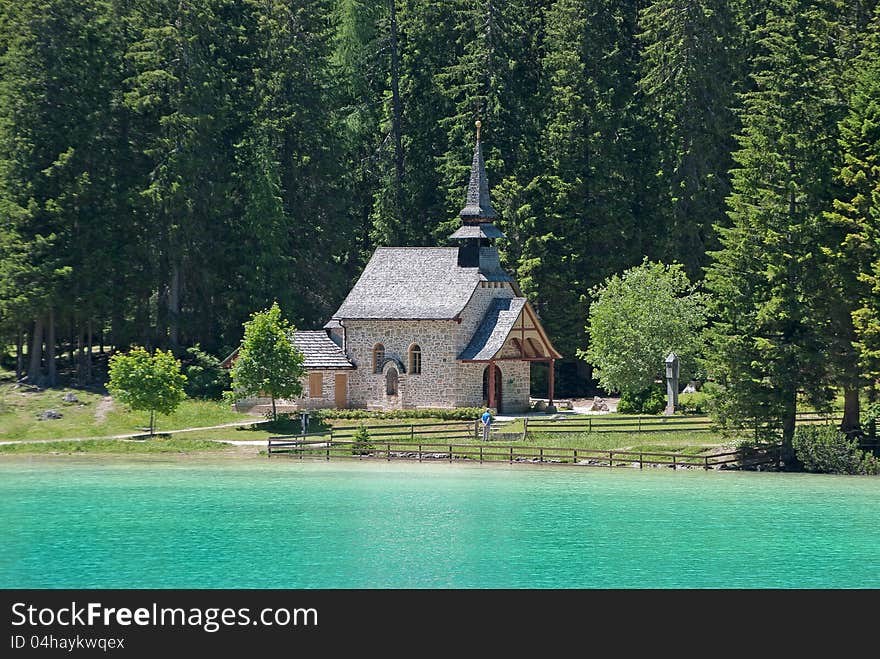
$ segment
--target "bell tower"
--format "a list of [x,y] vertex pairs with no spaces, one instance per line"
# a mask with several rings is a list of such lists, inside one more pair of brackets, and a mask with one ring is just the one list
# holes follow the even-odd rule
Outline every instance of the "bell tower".
[[503,233],[493,224],[496,214],[491,205],[488,183],[481,147],[480,135],[481,121],[477,120],[475,124],[476,128],[476,141],[465,205],[459,214],[463,225],[449,238],[459,241],[458,267],[481,267],[481,248],[494,248],[495,239],[503,237]]

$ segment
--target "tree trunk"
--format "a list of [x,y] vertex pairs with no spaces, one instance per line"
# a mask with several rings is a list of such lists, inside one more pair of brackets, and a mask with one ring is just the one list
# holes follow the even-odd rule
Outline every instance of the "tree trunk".
[[75,331],[75,325],[71,319],[70,324],[68,338],[69,366],[72,370],[76,365],[76,356],[75,352],[76,348]]
[[792,390],[789,400],[785,406],[782,421],[782,459],[786,466],[792,466],[796,464],[796,458],[793,447],[793,440],[796,422],[796,406],[797,394],[796,390]]
[[53,308],[50,308],[48,318],[48,329],[46,341],[46,353],[48,377],[48,386],[53,387],[57,385],[56,343],[56,334],[55,313]]
[[154,434],[154,414],[155,414],[154,410],[150,410],[150,430],[149,432],[151,438]]
[[277,419],[276,404],[274,394],[271,398],[272,405],[272,409],[273,421],[277,421]]
[[76,377],[77,382],[79,386],[84,386],[84,345],[82,328],[77,328],[77,354]]
[[868,401],[871,408],[871,418],[868,425],[867,432],[869,440],[872,444],[876,442],[876,420],[874,417],[874,405],[876,402],[876,384],[873,380],[868,387]]
[[93,331],[93,324],[90,317],[87,324],[87,344],[86,367],[86,382],[92,382],[92,367]]
[[30,384],[38,384],[41,378],[42,347],[43,341],[43,321],[41,317],[37,317],[35,321],[31,341],[30,357],[27,377]]
[[105,351],[104,340],[104,329],[103,326],[99,332],[99,355],[103,355]]
[[390,0],[390,48],[391,70],[392,114],[392,129],[394,145],[395,178],[395,202],[397,209],[398,221],[402,221],[403,203],[404,156],[402,146],[402,110],[399,89],[399,50],[396,14],[396,0]]
[[16,335],[16,381],[18,381],[22,378],[24,370],[23,366],[24,366],[23,362],[24,358],[23,353],[23,343],[24,339],[23,332],[19,325]]
[[168,299],[168,333],[171,350],[176,354],[179,352],[179,322],[180,300],[180,268],[178,264],[174,264],[172,268],[170,280]]
[[840,429],[848,435],[859,433],[861,429],[859,388],[855,387],[844,387],[844,411]]

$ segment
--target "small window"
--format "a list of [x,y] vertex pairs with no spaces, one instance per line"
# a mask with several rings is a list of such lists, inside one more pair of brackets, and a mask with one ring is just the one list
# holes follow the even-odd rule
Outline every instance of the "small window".
[[386,394],[389,396],[396,396],[398,393],[398,373],[396,369],[390,368],[386,375]]
[[410,374],[420,374],[422,370],[422,353],[420,348],[418,345],[414,345],[410,348],[409,357],[409,370]]
[[319,372],[313,372],[309,374],[309,394],[310,398],[319,398],[323,397],[323,373]]
[[376,344],[373,349],[373,373],[381,373],[382,368],[385,358],[385,350],[383,344]]

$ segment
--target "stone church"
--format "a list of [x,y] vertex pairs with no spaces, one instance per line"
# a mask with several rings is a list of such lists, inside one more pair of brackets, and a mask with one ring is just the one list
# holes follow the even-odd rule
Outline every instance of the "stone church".
[[[553,362],[559,358],[537,315],[513,279],[501,267],[495,241],[504,235],[493,223],[496,216],[491,204],[477,121],[477,138],[460,228],[449,237],[457,247],[381,247],[376,250],[354,287],[321,331],[297,331],[292,341],[304,353],[306,373],[302,398],[285,403],[296,408],[361,408],[382,410],[404,408],[490,407],[504,414],[528,409],[531,362],[539,361],[550,363],[548,399],[553,400]],[[229,367],[236,353],[223,362]]]

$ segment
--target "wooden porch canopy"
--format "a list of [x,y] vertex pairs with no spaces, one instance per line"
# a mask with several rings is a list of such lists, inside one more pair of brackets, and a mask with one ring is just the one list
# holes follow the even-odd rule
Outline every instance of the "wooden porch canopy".
[[[547,362],[549,366],[548,394],[549,404],[553,405],[554,395],[554,368],[555,360],[561,358],[561,354],[554,348],[532,307],[524,297],[494,299],[469,344],[458,357],[459,361],[473,363],[486,363],[493,366],[500,361],[540,361]],[[489,406],[494,407],[494,386],[495,368],[489,368]]]

